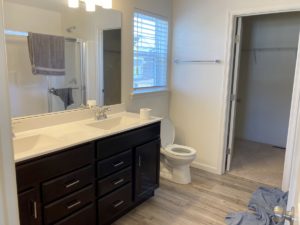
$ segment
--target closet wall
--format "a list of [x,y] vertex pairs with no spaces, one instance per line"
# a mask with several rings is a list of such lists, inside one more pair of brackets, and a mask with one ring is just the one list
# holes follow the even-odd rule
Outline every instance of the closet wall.
[[242,48],[239,87],[239,103],[237,109],[237,120],[236,137],[252,141],[285,147],[286,145],[290,110],[294,76],[300,24],[300,13],[285,13],[278,14],[250,17],[244,19],[243,32],[243,43]]

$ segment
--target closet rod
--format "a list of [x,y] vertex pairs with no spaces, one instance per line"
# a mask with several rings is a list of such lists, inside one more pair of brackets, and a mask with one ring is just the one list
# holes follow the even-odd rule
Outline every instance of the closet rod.
[[206,63],[211,64],[209,63],[216,64],[221,63],[221,60],[181,60],[178,59],[174,60],[174,63],[178,64],[183,63],[201,63],[205,64]]

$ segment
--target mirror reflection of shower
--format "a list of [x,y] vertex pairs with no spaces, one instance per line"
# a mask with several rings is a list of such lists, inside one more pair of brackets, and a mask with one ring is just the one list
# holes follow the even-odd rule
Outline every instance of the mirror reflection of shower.
[[[75,38],[65,38],[64,46],[65,62],[65,75],[61,76],[41,75],[33,75],[29,55],[29,51],[27,39],[28,33],[15,31],[6,30],[6,39],[9,82],[10,93],[12,108],[12,116],[15,117],[51,112],[62,111],[68,109],[74,109],[85,103],[86,99],[85,87],[84,62],[83,58],[84,46],[83,41]],[[71,27],[71,32],[77,27]]]

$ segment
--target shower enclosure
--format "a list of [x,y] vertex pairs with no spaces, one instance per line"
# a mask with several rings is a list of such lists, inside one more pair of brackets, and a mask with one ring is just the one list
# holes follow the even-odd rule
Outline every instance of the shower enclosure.
[[85,103],[86,96],[85,91],[84,61],[83,59],[84,51],[84,44],[80,39],[65,38],[65,56],[66,76],[47,76],[48,88],[48,106],[49,112],[61,111],[65,109],[63,102],[59,98],[59,97],[53,94],[51,90],[67,88],[70,88],[72,91],[74,103],[67,107],[67,109],[74,109]]
[[[32,75],[27,40],[28,33],[24,32],[20,32],[5,30],[6,37],[7,55],[10,93],[12,113],[12,117],[19,117],[50,112],[62,111],[68,109],[74,109],[79,107],[86,102],[86,84],[84,60],[85,50],[85,44],[82,40],[74,38],[65,38],[65,57],[66,75],[61,76]],[[73,100],[71,104],[65,105],[63,99],[53,93],[63,89],[70,89]]]

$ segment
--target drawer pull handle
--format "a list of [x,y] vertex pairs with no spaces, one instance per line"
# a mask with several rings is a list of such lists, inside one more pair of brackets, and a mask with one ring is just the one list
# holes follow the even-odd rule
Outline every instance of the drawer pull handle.
[[79,201],[75,202],[75,203],[68,206],[67,207],[68,211],[69,210],[81,204],[81,201]]
[[34,216],[33,214],[34,218],[34,219],[38,219],[37,205],[37,203],[35,200],[33,203],[33,212]]
[[124,161],[122,161],[120,162],[112,165],[115,167],[118,167],[123,165],[124,163]]
[[72,187],[80,183],[80,180],[77,180],[71,183],[66,185],[65,188],[67,188],[67,189]]
[[116,208],[124,204],[126,202],[122,201],[117,202],[119,203],[114,204],[114,208]]
[[124,179],[119,179],[121,180],[116,181],[112,184],[117,185],[118,185],[124,182]]

